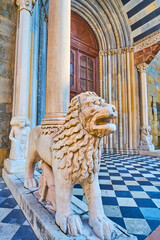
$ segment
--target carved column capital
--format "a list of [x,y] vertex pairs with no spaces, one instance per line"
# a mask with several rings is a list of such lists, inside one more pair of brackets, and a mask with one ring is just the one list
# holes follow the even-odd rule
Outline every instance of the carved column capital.
[[137,68],[139,72],[140,73],[144,72],[145,74],[148,68],[148,64],[144,63],[137,65]]
[[37,0],[12,0],[12,3],[16,5],[17,7],[18,5],[18,10],[21,11],[22,10],[26,10],[30,12],[32,12],[32,9],[36,1]]

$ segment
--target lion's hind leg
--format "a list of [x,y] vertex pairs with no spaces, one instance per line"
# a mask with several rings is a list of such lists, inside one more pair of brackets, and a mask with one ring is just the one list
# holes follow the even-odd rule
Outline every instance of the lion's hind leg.
[[36,163],[40,160],[37,155],[38,154],[33,154],[32,157],[30,153],[29,152],[28,157],[26,163],[25,175],[24,186],[24,187],[29,189],[32,190],[36,189],[37,187],[38,186],[37,181],[34,177],[34,170]]

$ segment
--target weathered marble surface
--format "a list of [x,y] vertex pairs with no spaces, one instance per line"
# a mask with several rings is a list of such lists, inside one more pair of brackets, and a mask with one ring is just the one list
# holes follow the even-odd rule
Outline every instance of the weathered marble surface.
[[32,190],[36,185],[36,181],[34,178],[34,166],[37,161],[42,160],[43,173],[41,178],[40,191],[41,196],[40,201],[44,200],[50,196],[50,201],[53,202],[53,209],[57,208],[55,217],[56,222],[64,233],[68,233],[73,236],[76,236],[82,233],[82,223],[80,217],[71,210],[71,195],[73,187],[77,183],[82,185],[84,191],[86,196],[89,209],[89,224],[99,238],[110,240],[114,227],[110,220],[105,215],[103,209],[100,190],[98,180],[98,174],[100,166],[100,161],[102,145],[102,137],[111,133],[116,129],[115,124],[109,122],[117,116],[116,108],[112,104],[108,104],[94,92],[85,92],[74,97],[69,105],[67,114],[64,123],[61,127],[51,134],[45,135],[41,132],[40,126],[33,129],[30,134],[29,141],[29,148],[26,166],[26,176],[24,184],[25,187]]

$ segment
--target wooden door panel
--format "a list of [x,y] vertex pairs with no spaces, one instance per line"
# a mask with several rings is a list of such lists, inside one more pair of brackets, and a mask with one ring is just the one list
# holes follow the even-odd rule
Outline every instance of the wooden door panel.
[[81,92],[90,91],[94,91],[98,94],[99,94],[98,73],[98,44],[93,32],[89,26],[81,17],[74,13],[72,13],[71,16],[71,52],[70,71],[71,91],[70,96],[71,98],[80,93]]

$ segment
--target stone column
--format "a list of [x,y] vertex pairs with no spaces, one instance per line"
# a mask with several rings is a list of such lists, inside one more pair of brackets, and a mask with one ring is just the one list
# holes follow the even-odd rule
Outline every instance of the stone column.
[[42,128],[45,134],[50,133],[62,125],[64,121],[68,106],[69,102],[70,94],[70,28],[71,0],[55,0],[49,2],[49,9],[48,32],[48,44],[47,67],[47,72],[46,95],[46,112],[45,117],[42,121]]
[[14,86],[13,101],[13,105],[11,125],[11,131],[9,137],[11,141],[11,148],[9,158],[4,160],[4,167],[9,173],[13,173],[24,172],[25,168],[25,161],[27,156],[28,146],[28,138],[30,127],[30,123],[28,119],[28,115],[29,83],[29,77],[30,55],[30,41],[31,41],[30,37],[31,25],[30,27],[31,20],[32,8],[35,2],[34,0],[15,0],[11,1],[16,5],[18,10],[17,25],[16,46],[15,63]]
[[152,137],[150,134],[151,129],[149,125],[148,124],[148,112],[147,95],[147,88],[146,73],[148,66],[146,63],[142,63],[142,64],[137,65],[138,70],[140,74],[140,88],[141,106],[141,132],[140,149],[143,150],[148,151],[152,151],[154,150],[154,146],[152,143]]

